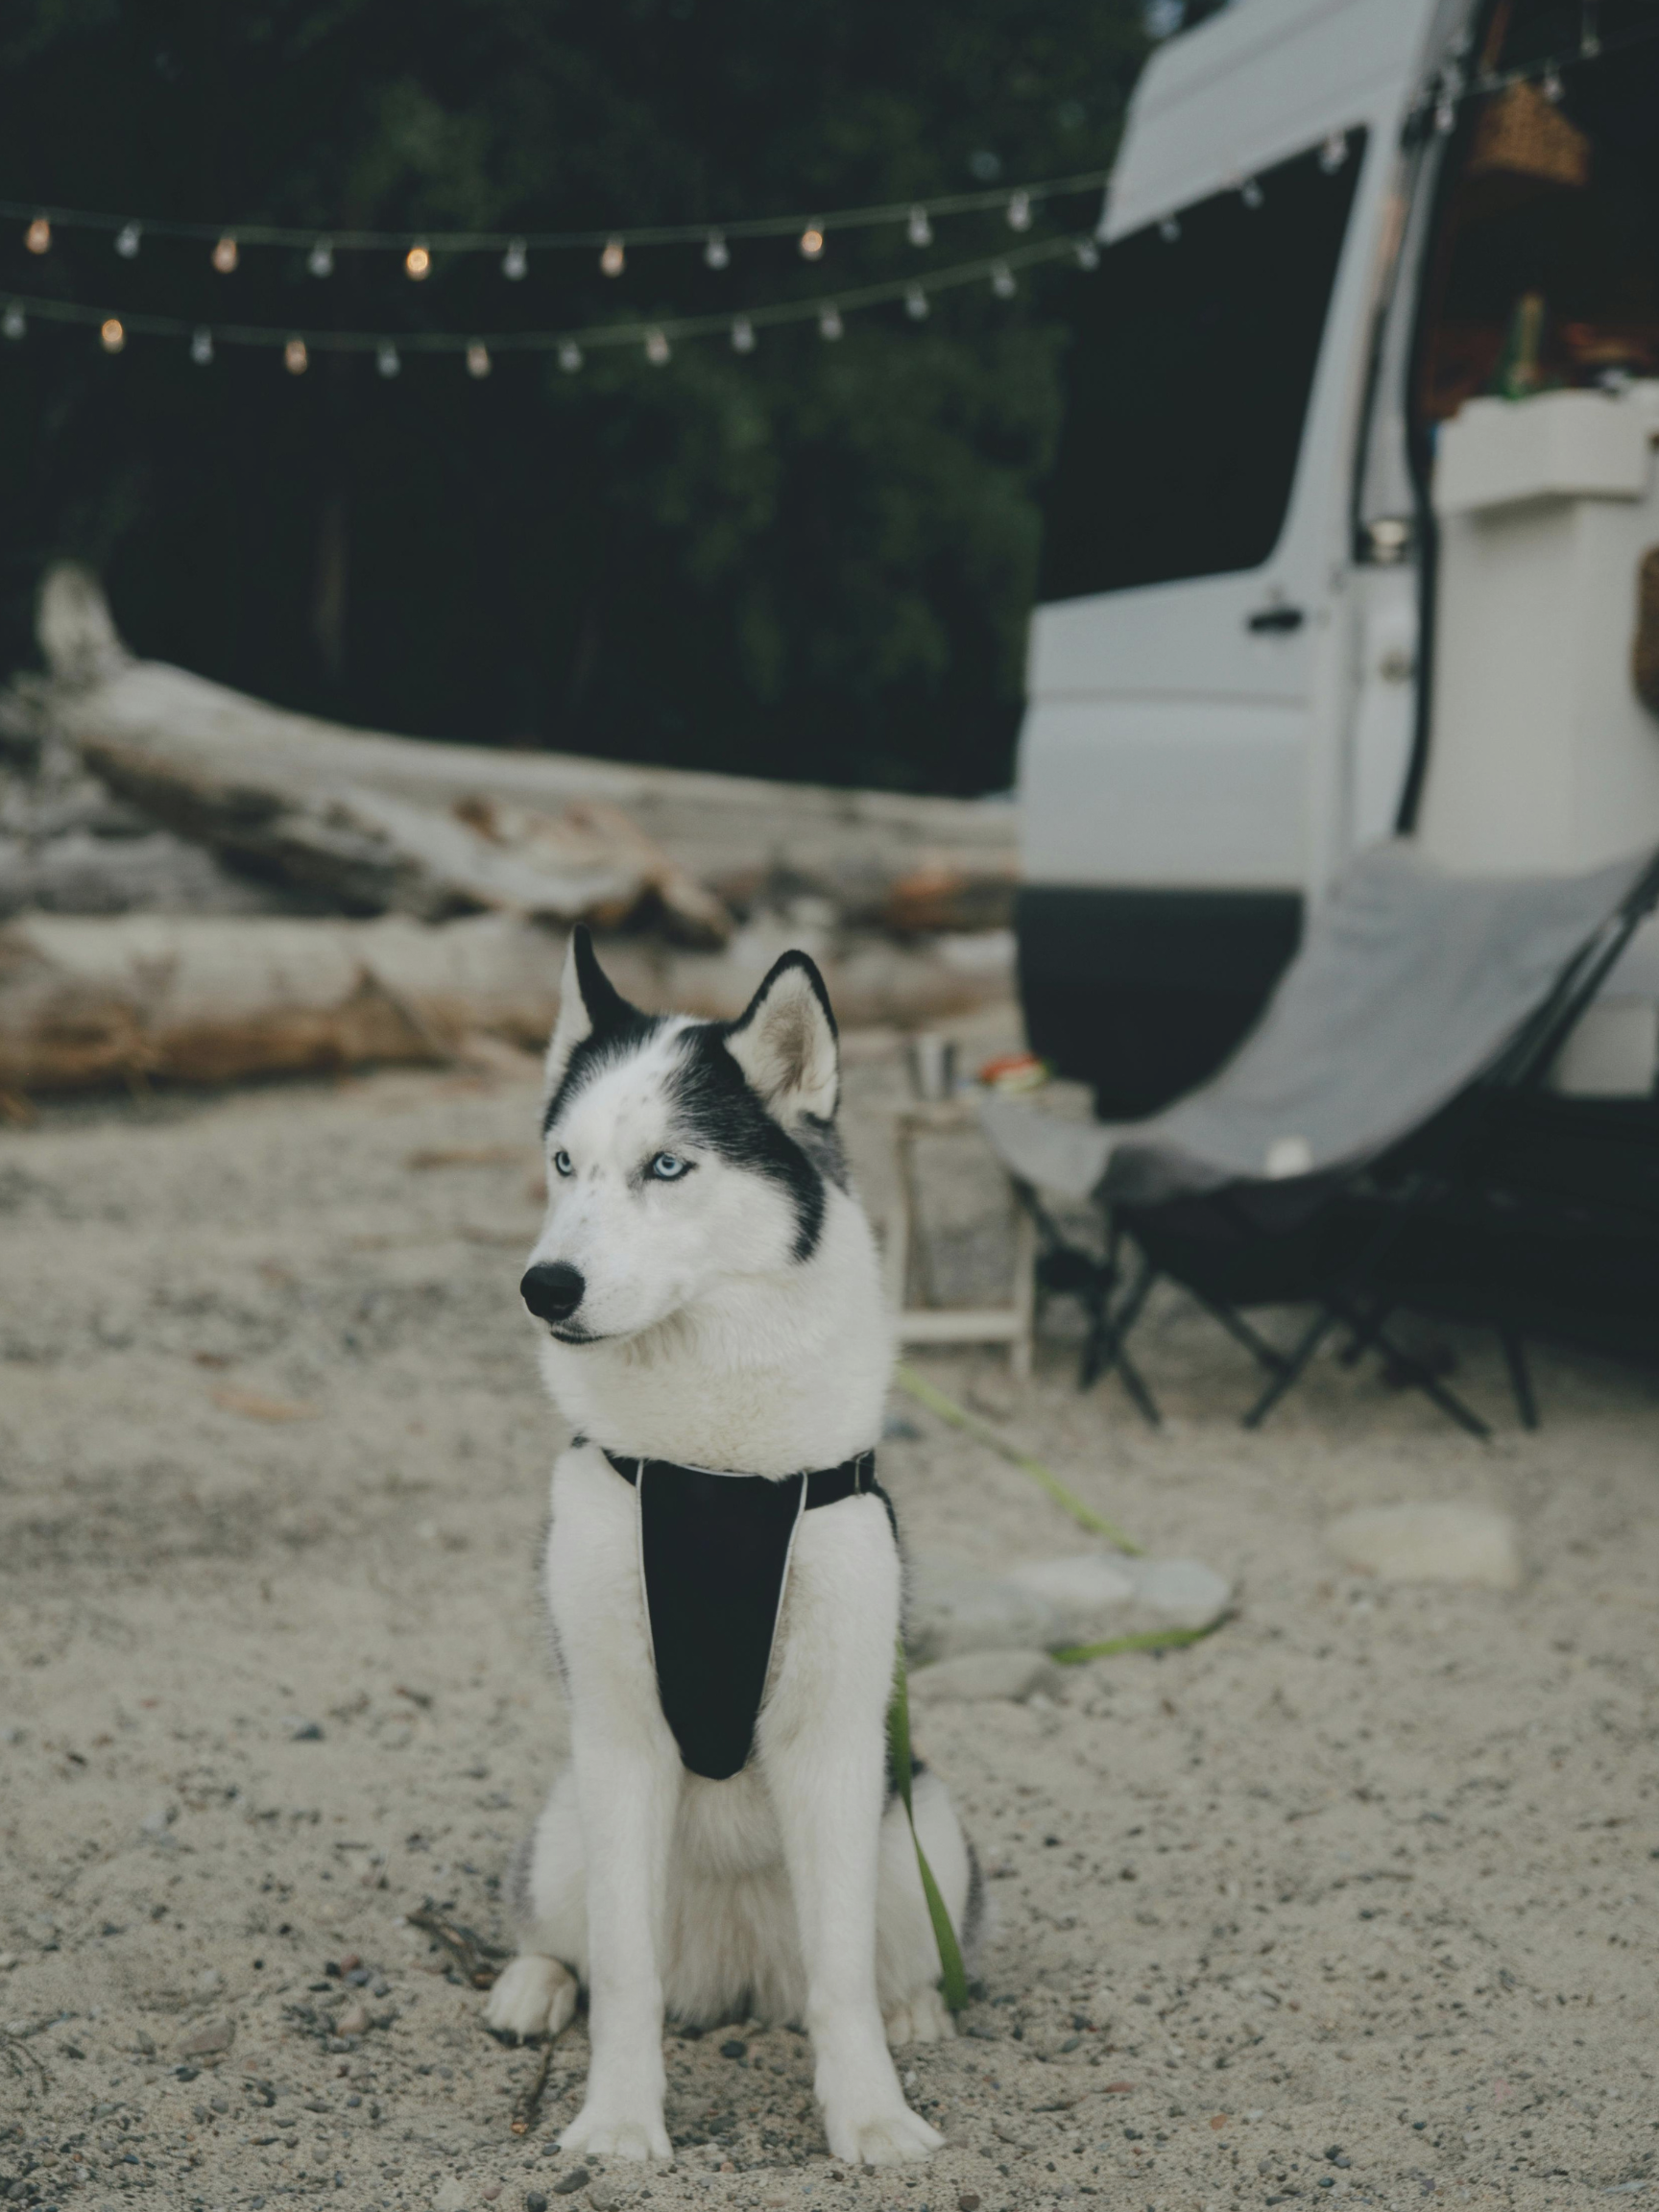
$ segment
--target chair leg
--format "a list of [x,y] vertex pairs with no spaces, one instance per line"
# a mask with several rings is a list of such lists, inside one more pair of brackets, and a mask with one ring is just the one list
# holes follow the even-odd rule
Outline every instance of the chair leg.
[[1272,1409],[1300,1378],[1320,1345],[1343,1317],[1333,1306],[1327,1305],[1320,1310],[1256,1402],[1243,1416],[1242,1426],[1251,1430],[1259,1428]]
[[1524,1428],[1535,1431],[1540,1426],[1537,1405],[1524,1341],[1520,1332],[1510,1325],[1504,1324],[1499,1327],[1498,1333],[1518,1414]]
[[1189,1292],[1208,1314],[1246,1350],[1267,1373],[1277,1375],[1286,1365],[1286,1357],[1265,1341],[1235,1308],[1189,1287]]
[[1079,1389],[1086,1390],[1116,1366],[1134,1404],[1150,1426],[1161,1427],[1161,1411],[1127,1350],[1127,1339],[1156,1282],[1158,1273],[1150,1262],[1143,1259],[1135,1280],[1115,1315],[1110,1312],[1104,1288],[1094,1308],[1094,1319],[1081,1362]]
[[[1425,1363],[1387,1335],[1385,1329],[1372,1326],[1370,1335],[1375,1347],[1391,1360],[1400,1377],[1409,1385],[1419,1390],[1467,1432],[1485,1442],[1493,1433],[1488,1424],[1439,1380]],[[1355,1330],[1368,1326],[1357,1311],[1343,1304],[1339,1317]]]

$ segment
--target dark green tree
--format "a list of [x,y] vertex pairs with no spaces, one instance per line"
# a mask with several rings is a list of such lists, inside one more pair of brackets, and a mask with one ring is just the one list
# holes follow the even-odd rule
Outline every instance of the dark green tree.
[[[48,556],[73,550],[105,571],[119,622],[135,646],[288,704],[397,730],[819,780],[972,791],[1006,781],[1069,318],[1082,275],[1028,276],[1013,301],[959,293],[917,325],[896,308],[851,318],[838,345],[806,326],[767,333],[746,358],[714,340],[681,346],[666,368],[597,350],[575,375],[543,357],[504,358],[479,382],[449,357],[414,358],[390,381],[367,358],[319,354],[304,377],[285,375],[278,355],[225,348],[199,369],[177,342],[140,339],[104,359],[88,332],[42,325],[0,350],[0,665],[27,658],[33,589]],[[1143,49],[1137,0],[617,0],[599,10],[558,0],[14,0],[0,25],[0,198],[153,215],[339,228],[532,228],[698,221],[911,198],[1104,166]],[[635,252],[613,281],[586,254],[544,254],[513,285],[489,256],[442,258],[425,284],[410,283],[394,257],[343,254],[325,282],[295,252],[249,250],[233,276],[216,276],[202,245],[154,238],[121,260],[107,233],[60,229],[47,257],[27,254],[18,223],[0,237],[0,287],[186,318],[360,328],[536,328],[748,304],[968,260],[1015,241],[999,212],[943,221],[925,251],[895,230],[832,235],[824,262],[806,267],[789,239],[736,245],[724,272],[685,247]],[[1088,228],[1097,209],[1087,196],[1039,215],[1038,227]]]

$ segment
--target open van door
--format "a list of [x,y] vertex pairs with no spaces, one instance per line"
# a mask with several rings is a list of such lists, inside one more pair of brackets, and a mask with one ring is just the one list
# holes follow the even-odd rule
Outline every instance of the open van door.
[[[1157,52],[1138,89],[1100,233],[1106,248],[1071,356],[1070,404],[1049,514],[1019,764],[1024,880],[1020,910],[1021,985],[1034,1048],[1094,1083],[1102,1114],[1143,1114],[1206,1076],[1238,1039],[1297,941],[1304,894],[1326,881],[1355,844],[1393,830],[1409,774],[1415,724],[1416,605],[1404,432],[1395,469],[1407,511],[1374,515],[1360,560],[1379,573],[1355,590],[1360,426],[1387,350],[1411,345],[1409,301],[1390,299],[1407,227],[1426,200],[1424,154],[1407,145],[1406,122],[1435,71],[1465,47],[1474,0],[1245,0]],[[1364,447],[1382,453],[1391,433],[1380,416]]]

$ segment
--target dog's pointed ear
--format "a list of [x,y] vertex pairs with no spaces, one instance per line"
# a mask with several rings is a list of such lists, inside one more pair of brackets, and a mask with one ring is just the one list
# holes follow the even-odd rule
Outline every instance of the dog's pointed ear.
[[616,991],[598,964],[588,926],[578,924],[570,935],[562,976],[559,1010],[545,1061],[543,1100],[550,1103],[566,1074],[572,1054],[587,1039],[622,1026],[638,1016],[637,1010]]
[[823,1121],[832,1120],[838,1107],[840,1083],[837,1030],[824,981],[814,962],[802,950],[783,953],[763,980],[747,1009],[727,1034],[726,1046],[751,1086],[777,1119],[786,1123],[804,1114]]

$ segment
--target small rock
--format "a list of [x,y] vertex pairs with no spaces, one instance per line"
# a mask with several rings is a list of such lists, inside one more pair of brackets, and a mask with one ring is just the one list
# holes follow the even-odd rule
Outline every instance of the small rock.
[[1179,1625],[1204,1626],[1225,1608],[1232,1595],[1232,1584],[1214,1570],[1198,1561],[1178,1559],[1137,1559],[1121,1563],[1134,1581],[1136,1598],[1142,1604]]
[[1521,1565],[1514,1525],[1504,1513],[1477,1504],[1453,1502],[1424,1502],[1362,1508],[1339,1517],[1325,1529],[1327,1546],[1345,1565],[1393,1582],[1443,1582],[1501,1589],[1516,1589],[1521,1579]]
[[145,1815],[140,1822],[141,1833],[153,1839],[159,1839],[165,1836],[177,1817],[178,1806],[168,1803],[161,1803],[154,1807]]
[[579,2166],[570,2173],[564,2176],[554,2184],[552,2193],[556,2196],[571,2196],[587,2186],[590,2178],[589,2171],[586,2167]]
[[548,2212],[548,2199],[542,2192],[533,2190],[526,2193],[523,2202],[523,2212]]
[[228,2018],[222,2017],[204,2022],[182,2039],[178,2048],[182,2056],[213,2056],[227,2051],[231,2047],[234,2033],[233,2023]]
[[196,1986],[198,1995],[207,1996],[218,1993],[225,1986],[223,1974],[216,1968],[208,1967],[198,1977]]
[[1097,1552],[1068,1557],[1019,1563],[1009,1570],[1007,1580],[1052,1605],[1062,1618],[1067,1634],[1084,1636],[1101,1616],[1137,1596],[1137,1583],[1129,1563]]
[[730,2059],[741,2059],[747,2056],[747,2044],[739,2039],[732,2038],[723,2042],[720,2047],[721,2056]]
[[620,2212],[626,2200],[625,2193],[617,2182],[600,2179],[593,2182],[589,2192],[589,2201],[594,2212]]
[[373,2024],[371,2012],[364,2004],[358,2002],[346,2006],[335,2022],[335,2032],[340,2037],[359,2036],[369,2032]]
[[480,2194],[483,2201],[492,2203],[497,2200],[502,2193],[502,2184],[498,2182],[492,2182],[483,2188]]
[[977,2192],[966,2191],[957,2196],[957,2212],[978,2212],[981,2200]]
[[325,1731],[319,1722],[296,1717],[288,1723],[291,1740],[298,1742],[321,1741],[325,1739]]
[[1054,1680],[1057,1671],[1044,1650],[990,1649],[963,1652],[911,1672],[908,1682],[909,1697],[918,1704],[1005,1700],[1021,1702]]
[[919,1665],[972,1651],[1003,1648],[1029,1650],[1061,1642],[1065,1633],[1062,1616],[1046,1599],[1003,1578],[988,1575],[938,1555],[921,1554],[913,1563],[908,1628],[908,1648]]

